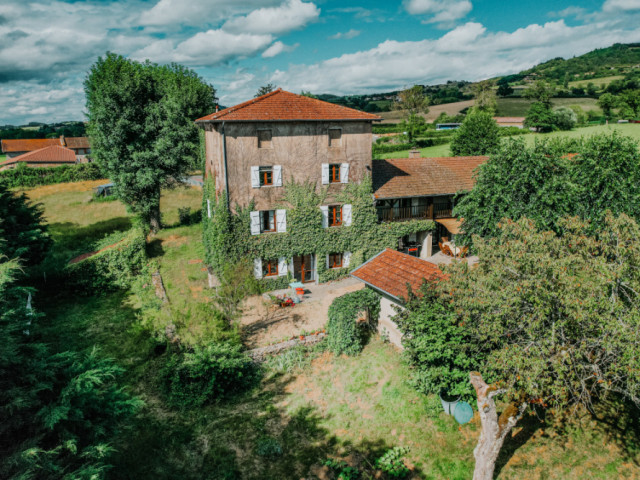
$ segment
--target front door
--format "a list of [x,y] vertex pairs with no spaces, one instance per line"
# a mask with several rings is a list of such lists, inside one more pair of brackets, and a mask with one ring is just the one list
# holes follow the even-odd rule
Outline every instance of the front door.
[[294,272],[294,278],[298,281],[305,283],[311,282],[315,281],[314,270],[315,272],[315,256],[311,254],[307,255],[294,256],[293,260]]

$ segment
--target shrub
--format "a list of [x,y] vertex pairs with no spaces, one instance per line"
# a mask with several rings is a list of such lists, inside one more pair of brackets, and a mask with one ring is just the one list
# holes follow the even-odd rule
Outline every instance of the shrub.
[[409,447],[396,447],[389,450],[381,457],[376,462],[376,467],[386,473],[393,478],[405,478],[410,472],[404,463],[404,457],[409,451]]
[[570,108],[566,107],[559,107],[554,110],[555,126],[561,130],[570,130],[576,126],[577,120],[577,116],[575,112]]
[[256,454],[263,457],[273,458],[282,455],[283,451],[281,444],[274,437],[265,436],[258,439],[255,450]]
[[499,127],[489,112],[473,112],[467,115],[461,127],[456,130],[451,145],[451,154],[457,156],[484,155],[492,153],[499,147],[500,141]]
[[359,330],[356,320],[359,313],[367,310],[371,318],[376,322],[379,312],[379,296],[372,289],[366,288],[365,289],[347,294],[335,299],[329,308],[327,329],[328,337],[327,343],[328,349],[336,355],[342,354],[355,355],[363,349],[363,332]]
[[128,231],[115,233],[107,236],[94,244],[91,251],[98,252],[87,258],[65,267],[65,273],[68,278],[68,284],[74,287],[94,291],[105,289],[129,288],[135,277],[143,269],[146,259],[146,238],[142,229],[135,227]]
[[19,163],[15,169],[7,170],[0,172],[0,178],[8,187],[13,188],[21,187],[23,188],[60,183],[84,181],[89,180],[96,180],[105,178],[104,174],[96,163],[91,163],[71,165],[63,165],[58,167],[42,168],[32,168],[23,163]]
[[251,359],[241,352],[241,345],[232,345],[228,343],[215,343],[202,347],[196,346],[192,351],[172,354],[161,373],[163,389],[168,398],[170,404],[180,407],[197,407],[240,391],[249,387],[255,378],[255,369]]
[[191,224],[192,220],[191,209],[190,207],[179,207],[178,210],[179,221],[180,225],[187,225]]

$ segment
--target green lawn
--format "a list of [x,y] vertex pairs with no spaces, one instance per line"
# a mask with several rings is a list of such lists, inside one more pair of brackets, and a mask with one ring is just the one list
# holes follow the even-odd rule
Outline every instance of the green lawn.
[[[540,140],[545,138],[564,137],[574,138],[601,133],[606,133],[616,131],[622,135],[629,136],[640,142],[640,124],[612,124],[610,125],[601,125],[579,128],[569,131],[560,131],[543,134],[537,133],[533,133],[522,135],[528,145],[532,145],[536,140]],[[449,144],[420,149],[422,157],[438,157],[451,155]],[[409,154],[409,150],[378,155],[381,158],[407,158]]]
[[593,83],[595,86],[600,87],[606,86],[613,81],[622,79],[625,77],[622,75],[615,75],[612,76],[597,78],[586,80],[578,80],[569,82],[569,87],[580,87],[585,88],[589,83]]
[[[42,282],[33,302],[46,315],[38,321],[40,337],[50,343],[55,351],[85,350],[98,346],[103,354],[112,357],[126,369],[126,388],[146,401],[145,408],[112,443],[116,450],[110,479],[213,479],[274,480],[327,478],[320,464],[327,458],[343,458],[356,467],[371,464],[390,447],[407,445],[414,479],[469,479],[473,468],[473,451],[478,433],[478,419],[462,427],[442,412],[437,398],[421,396],[409,386],[410,370],[395,349],[374,337],[358,357],[336,357],[317,348],[308,353],[298,350],[267,363],[257,386],[245,394],[209,406],[178,411],[168,408],[160,391],[157,373],[166,362],[167,354],[159,345],[148,328],[142,325],[135,297],[126,292],[112,293],[97,292],[92,298],[78,295],[57,282]],[[526,479],[638,478],[640,474],[637,436],[616,416],[613,430],[605,430],[606,421],[596,425],[586,416],[579,422],[556,428],[534,416],[527,417],[509,440],[499,460],[498,479]],[[210,317],[190,314],[196,305],[207,303],[206,276],[199,261],[203,254],[200,225],[167,227],[150,241],[149,253],[159,265],[172,306],[171,321],[182,325],[184,336],[207,338]],[[100,212],[84,201],[87,192],[68,185],[53,193],[36,189],[28,193],[43,203],[48,218],[53,222],[56,248],[63,251],[117,228],[124,228],[128,216],[116,202],[103,203]],[[178,206],[199,207],[200,192],[196,190],[173,191],[164,195],[162,209],[168,223],[177,219]],[[279,446],[282,453],[265,457],[264,446]]]

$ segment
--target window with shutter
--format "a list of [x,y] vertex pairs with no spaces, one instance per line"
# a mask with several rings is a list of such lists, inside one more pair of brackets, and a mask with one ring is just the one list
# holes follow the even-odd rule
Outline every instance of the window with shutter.
[[330,227],[334,226],[338,226],[342,225],[342,206],[338,205],[328,206],[328,224]]
[[341,253],[330,253],[328,257],[329,261],[328,262],[328,268],[339,268],[343,267],[343,254]]
[[273,173],[273,167],[269,166],[259,167],[260,185],[261,187],[266,186],[272,186],[274,182]]
[[260,211],[260,233],[274,232],[276,231],[275,210],[266,210],[264,211]]
[[341,164],[330,164],[329,167],[329,183],[342,183],[341,180],[341,174],[340,172],[341,168]]
[[262,275],[265,277],[278,276],[278,259],[262,259]]

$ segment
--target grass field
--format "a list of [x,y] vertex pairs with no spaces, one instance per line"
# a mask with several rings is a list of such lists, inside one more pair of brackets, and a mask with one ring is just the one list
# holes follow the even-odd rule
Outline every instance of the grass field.
[[[640,124],[612,124],[610,125],[599,125],[580,128],[569,131],[561,131],[548,133],[544,134],[540,133],[531,133],[522,136],[528,145],[532,145],[536,140],[541,140],[545,138],[565,137],[572,138],[578,138],[584,136],[588,136],[600,133],[608,133],[616,131],[622,135],[629,136],[640,142]],[[438,157],[451,155],[449,144],[420,149],[422,157]],[[409,150],[378,155],[379,158],[407,158],[409,154]]]
[[597,78],[586,80],[581,80],[573,81],[569,82],[569,87],[580,87],[585,88],[589,83],[593,83],[596,86],[600,88],[607,85],[613,81],[622,79],[625,77],[622,75],[616,75],[612,76]]
[[[523,98],[498,98],[498,116],[515,116],[524,117],[532,102],[533,101]],[[569,107],[575,105],[579,106],[585,111],[596,110],[600,110],[595,99],[589,98],[554,98],[552,101],[554,107],[565,106]]]
[[[410,371],[396,350],[374,337],[359,357],[336,357],[317,348],[308,353],[297,349],[268,362],[257,385],[246,394],[208,406],[179,411],[168,408],[159,387],[156,373],[164,367],[167,355],[142,325],[134,297],[125,292],[79,296],[52,282],[42,284],[34,299],[36,306],[44,311],[45,317],[39,320],[40,335],[57,351],[92,349],[94,345],[126,369],[126,388],[146,401],[145,408],[113,443],[117,451],[109,477],[126,480],[163,479],[263,480],[332,479],[321,464],[326,458],[344,458],[353,466],[370,465],[391,446],[408,446],[411,450],[407,457],[415,479],[466,480],[472,476],[473,452],[478,433],[478,418],[463,427],[441,412],[438,399],[417,394],[408,384]],[[568,425],[556,427],[535,416],[528,416],[508,440],[498,462],[497,479],[579,479],[640,478],[637,436],[618,415],[607,430],[607,421],[596,424],[586,415]],[[172,306],[173,322],[192,321],[185,328],[194,336],[206,337],[209,317],[190,314],[195,305],[209,301],[202,262],[201,226],[197,225],[167,227],[151,240],[148,250],[154,261],[158,262]],[[59,251],[67,251],[73,243],[81,244],[129,224],[129,217],[118,201],[95,204],[88,201],[91,184],[63,184],[30,190],[27,194],[43,203]],[[199,209],[201,192],[192,188],[163,193],[162,212],[168,224],[177,220],[177,209],[182,206]],[[264,446],[280,446],[281,454],[265,455]]]

